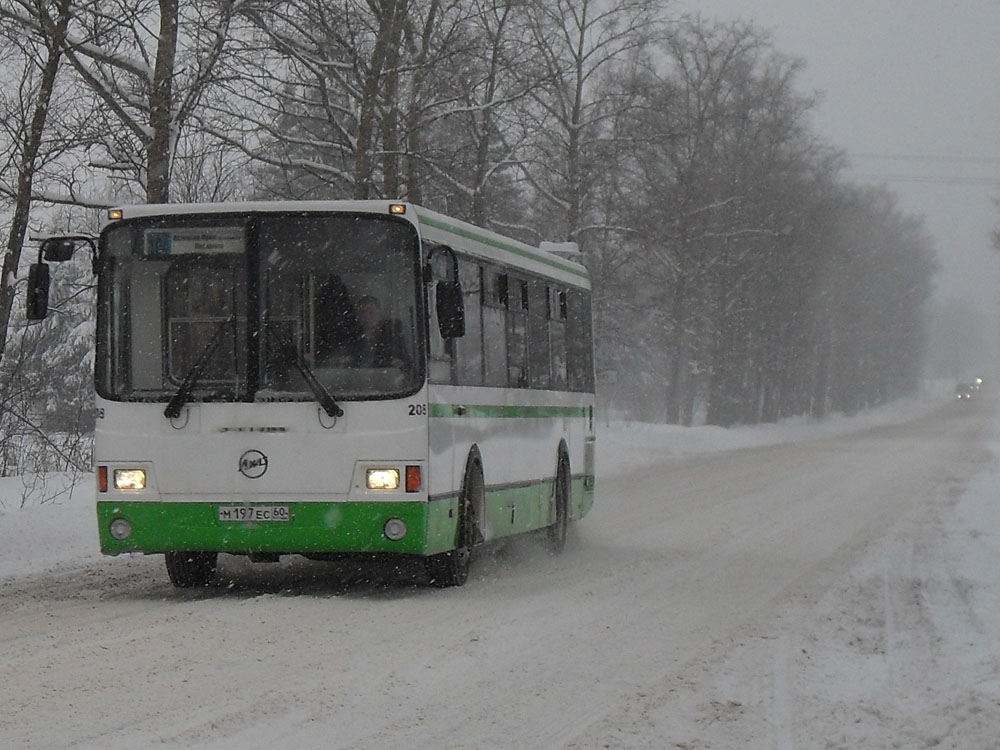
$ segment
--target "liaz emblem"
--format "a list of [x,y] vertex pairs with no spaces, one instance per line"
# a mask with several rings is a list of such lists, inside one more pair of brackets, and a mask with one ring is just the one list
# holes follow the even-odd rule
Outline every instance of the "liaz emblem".
[[248,450],[239,458],[239,469],[240,473],[249,478],[254,479],[261,477],[266,472],[268,465],[268,460],[265,454],[257,450]]

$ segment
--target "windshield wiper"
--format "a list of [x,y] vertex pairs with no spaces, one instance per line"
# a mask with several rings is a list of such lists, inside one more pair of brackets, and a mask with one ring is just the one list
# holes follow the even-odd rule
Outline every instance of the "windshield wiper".
[[228,326],[236,324],[234,315],[220,323],[209,342],[202,351],[198,359],[187,373],[182,383],[168,403],[163,415],[169,419],[177,418],[195,386],[202,376],[212,355],[218,347]]
[[316,376],[297,347],[268,322],[267,327],[268,332],[277,342],[285,357],[293,360],[306,383],[328,416],[338,418],[345,414],[334,398],[326,389]]

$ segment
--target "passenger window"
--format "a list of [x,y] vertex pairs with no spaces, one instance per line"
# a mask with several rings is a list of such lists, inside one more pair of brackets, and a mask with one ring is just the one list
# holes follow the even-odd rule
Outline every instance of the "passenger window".
[[489,296],[482,309],[484,353],[484,385],[495,386],[506,386],[508,377],[507,366],[507,333],[506,324],[507,304],[509,300],[507,275],[494,269],[488,269],[484,272],[488,281]]
[[546,296],[549,288],[540,280],[532,280],[529,285],[529,307],[528,311],[529,327],[529,339],[528,343],[529,359],[529,372],[531,388],[545,389],[549,388],[551,383],[547,304]]
[[507,321],[507,333],[508,385],[515,387],[528,387],[527,325],[529,300],[528,291],[528,285],[526,281],[514,280],[509,286]]
[[479,265],[462,260],[459,266],[459,272],[464,302],[466,326],[466,335],[456,340],[458,383],[464,385],[482,385],[484,375],[482,307],[482,273]]
[[569,363],[568,384],[571,391],[594,392],[594,367],[591,343],[591,333],[592,323],[590,301],[588,296],[581,290],[573,289],[568,294],[568,311],[567,324],[569,351]]
[[[428,376],[431,383],[452,384],[456,382],[455,361],[455,340],[446,340],[441,337],[435,304],[429,304],[429,369]],[[433,283],[449,279],[450,267],[445,253],[437,253],[432,264]],[[429,296],[433,300],[435,291],[432,287]]]
[[548,302],[550,361],[550,370],[552,386],[556,388],[565,388],[567,384],[567,359],[566,336],[566,324],[568,313],[566,291],[549,287]]

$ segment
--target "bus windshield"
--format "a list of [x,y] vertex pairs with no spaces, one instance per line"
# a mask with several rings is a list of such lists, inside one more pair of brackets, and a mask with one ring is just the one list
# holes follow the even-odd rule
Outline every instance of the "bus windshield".
[[316,400],[317,382],[338,401],[398,397],[416,392],[423,380],[422,312],[417,233],[407,221],[377,215],[309,213],[162,215],[109,225],[102,236],[98,326],[97,383],[100,395],[113,400],[170,400],[182,395],[183,401],[237,400],[242,401]]

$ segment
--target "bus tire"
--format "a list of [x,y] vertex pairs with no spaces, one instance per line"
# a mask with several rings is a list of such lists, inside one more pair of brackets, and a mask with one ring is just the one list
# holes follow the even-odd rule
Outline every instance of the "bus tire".
[[564,452],[560,452],[554,486],[555,521],[546,530],[546,540],[549,551],[554,554],[561,554],[565,549],[568,532],[569,518],[570,475],[568,458]]
[[182,588],[200,587],[207,586],[214,580],[217,568],[218,553],[213,552],[181,551],[165,552],[165,560],[167,572],[171,582],[175,587]]
[[471,460],[467,468],[459,501],[459,511],[457,544],[456,548],[427,558],[426,563],[428,578],[432,585],[442,588],[464,585],[468,579],[472,552],[476,539],[476,509],[484,507],[485,499],[485,486],[481,464],[476,460]]

